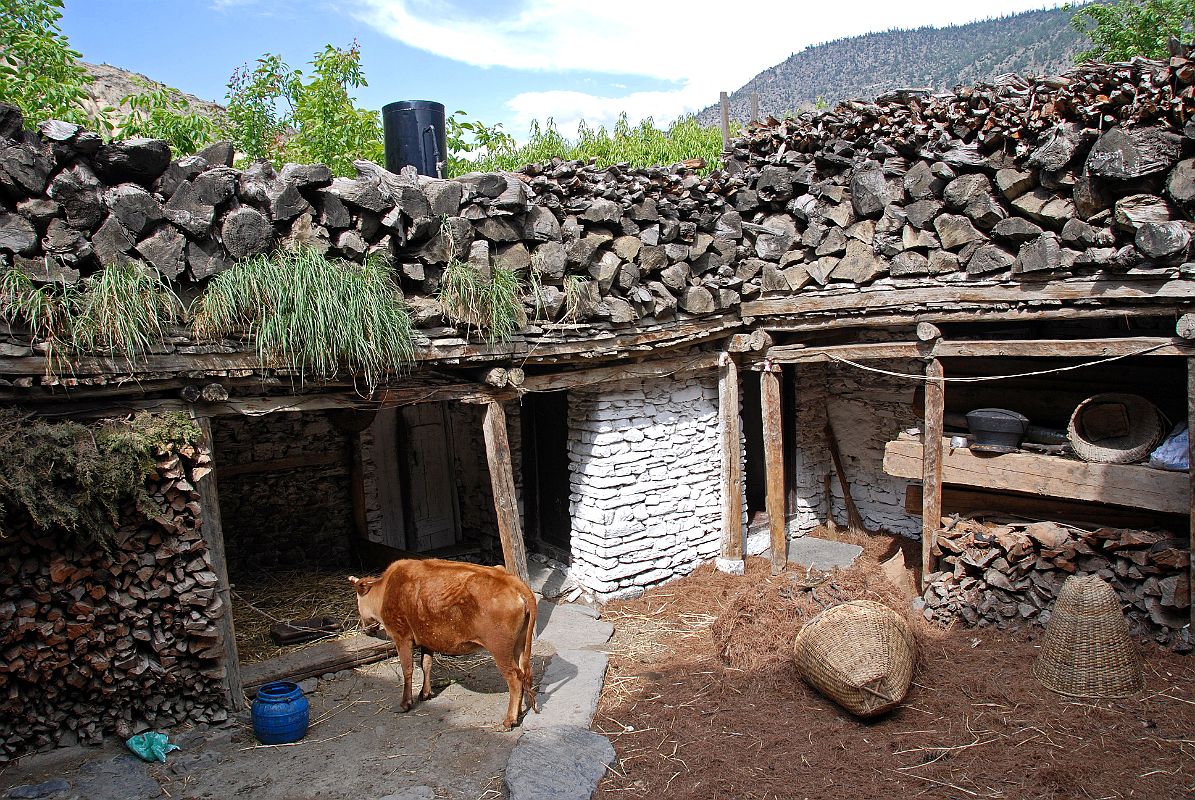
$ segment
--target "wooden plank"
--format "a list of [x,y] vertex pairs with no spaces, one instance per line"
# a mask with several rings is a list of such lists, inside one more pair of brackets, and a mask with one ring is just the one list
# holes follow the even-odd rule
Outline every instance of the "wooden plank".
[[226,466],[221,469],[221,477],[230,477],[251,474],[275,472],[340,464],[346,460],[343,452],[334,452],[296,456],[273,460]]
[[246,665],[241,669],[245,690],[252,690],[271,681],[284,679],[296,681],[379,661],[397,655],[393,641],[380,639],[364,634],[359,634],[346,638],[323,642],[261,662]]
[[232,603],[218,497],[217,457],[209,418],[196,416],[194,420],[200,429],[211,459],[208,473],[196,481],[196,489],[200,495],[200,527],[213,569],[218,579],[217,590],[226,610],[215,622],[223,639],[225,677],[224,686],[229,709],[239,711],[245,707],[245,693],[235,635],[232,610]]
[[[1094,464],[1056,456],[1022,453],[982,457],[964,448],[954,450],[945,447],[942,462],[942,482],[947,484],[987,488],[1041,496],[1089,501],[1186,515],[1190,513],[1190,488],[1188,475],[1136,465]],[[922,479],[922,443],[915,439],[899,438],[886,444],[883,466],[886,473],[899,478]]]
[[942,441],[944,426],[944,373],[941,363],[935,358],[927,361],[924,408],[924,436],[929,445],[925,448],[922,469],[923,502],[922,513],[921,589],[925,589],[925,576],[934,571],[933,549],[941,523]]
[[798,344],[774,346],[753,360],[753,367],[760,366],[766,361],[777,363],[815,363],[832,361],[836,358],[851,360],[917,359],[933,353],[936,357],[1045,357],[1098,358],[1139,354],[1151,356],[1183,356],[1195,354],[1195,343],[1176,337],[1117,337],[1083,340],[1066,339],[1016,340],[955,340],[934,342],[896,342],[853,344],[812,347]]
[[1111,280],[1079,280],[1044,284],[939,286],[899,289],[883,286],[861,291],[843,292],[831,295],[766,298],[742,303],[743,317],[757,317],[773,315],[795,315],[841,311],[853,312],[906,309],[920,305],[966,303],[989,304],[1054,300],[1059,301],[1096,299],[1105,303],[1120,300],[1195,300],[1195,281],[1187,279],[1137,280],[1124,278]]
[[526,376],[521,387],[525,391],[538,392],[580,388],[618,381],[670,376],[686,372],[708,370],[712,369],[718,365],[719,354],[710,352],[681,357],[654,360],[610,367],[603,367],[566,372]]
[[743,490],[739,380],[737,363],[727,354],[721,361],[719,380],[719,428],[721,436],[722,529],[721,558],[729,562],[741,562],[743,558]]
[[787,560],[786,512],[781,400],[779,378],[774,372],[765,372],[760,375],[761,387],[761,405],[766,481],[765,505],[769,519],[772,574],[779,574],[785,567]]
[[1021,308],[1004,311],[995,311],[985,306],[972,310],[940,311],[923,310],[906,313],[855,315],[837,314],[826,316],[783,318],[772,317],[752,321],[757,330],[781,332],[807,332],[853,328],[897,328],[903,326],[911,327],[922,321],[935,323],[970,322],[1026,322],[1081,319],[1085,320],[1115,318],[1120,319],[1132,317],[1159,318],[1171,318],[1183,312],[1186,306],[1173,304],[1163,305],[1152,304],[1140,306],[1124,306],[1112,308],[1066,307],[1044,309],[1034,308]]
[[729,113],[728,93],[723,90],[719,95],[722,141],[722,145],[723,153],[729,153],[731,149],[730,144]]
[[1195,358],[1187,358],[1188,383],[1187,387],[1188,453],[1188,481],[1190,489],[1190,506],[1189,511],[1191,519],[1189,534],[1189,566],[1188,583],[1190,606],[1190,630],[1195,630],[1195,435],[1191,428],[1195,421]]
[[[1176,530],[1188,524],[1189,514],[1177,515],[1136,508],[1127,508],[1090,502],[1029,495],[986,489],[944,486],[942,490],[942,514],[1001,513],[1033,520],[1046,520],[1085,525]],[[920,515],[923,510],[923,494],[921,485],[913,483],[905,487],[905,509],[908,513]]]
[[526,583],[529,579],[527,561],[518,507],[505,414],[501,404],[493,401],[486,406],[483,422],[483,432],[500,537],[507,571],[519,577]]

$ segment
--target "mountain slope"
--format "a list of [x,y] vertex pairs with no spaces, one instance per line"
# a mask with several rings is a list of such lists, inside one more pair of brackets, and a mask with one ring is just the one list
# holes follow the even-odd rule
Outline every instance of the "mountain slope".
[[[761,117],[813,107],[820,97],[832,105],[844,99],[871,99],[888,90],[904,87],[928,87],[941,91],[960,84],[971,84],[1006,73],[1053,74],[1072,66],[1074,55],[1088,44],[1085,38],[1069,27],[1073,11],[1055,9],[1034,11],[945,28],[928,27],[872,33],[812,46],[759,74],[731,95],[731,119],[745,122],[749,114],[750,93],[759,92]],[[697,119],[707,125],[720,124],[717,104],[700,111]]]
[[[105,115],[112,124],[118,128],[128,116],[129,108],[120,102],[124,97],[145,91],[147,86],[165,85],[143,75],[106,64],[81,63],[93,80],[85,88],[89,99],[84,103],[90,113],[98,115],[105,108],[114,109]],[[209,117],[220,118],[224,113],[224,107],[214,102],[207,101],[168,86],[170,93],[184,101],[193,112]]]

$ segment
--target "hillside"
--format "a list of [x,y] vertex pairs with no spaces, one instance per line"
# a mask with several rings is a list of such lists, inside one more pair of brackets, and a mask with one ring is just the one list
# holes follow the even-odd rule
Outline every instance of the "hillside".
[[[119,128],[129,111],[128,107],[121,105],[121,98],[144,91],[145,85],[156,86],[159,82],[140,74],[106,64],[81,63],[93,80],[86,88],[90,100],[86,103],[89,113],[96,114],[100,109],[111,108],[115,110],[107,115],[110,122]],[[201,99],[171,87],[171,92],[180,97],[197,113],[211,117],[221,117],[225,109],[217,103]]]
[[[731,95],[731,119],[745,122],[749,114],[750,93],[759,92],[761,116],[772,115],[813,107],[820,97],[832,105],[844,99],[871,99],[888,90],[903,87],[927,87],[942,91],[961,84],[971,84],[1006,73],[1054,74],[1072,66],[1075,53],[1086,47],[1086,39],[1069,27],[1073,11],[1054,9],[1034,11],[945,28],[926,27],[910,30],[892,30],[832,41],[807,48],[759,74]],[[704,125],[720,124],[717,104],[700,111],[698,118]]]

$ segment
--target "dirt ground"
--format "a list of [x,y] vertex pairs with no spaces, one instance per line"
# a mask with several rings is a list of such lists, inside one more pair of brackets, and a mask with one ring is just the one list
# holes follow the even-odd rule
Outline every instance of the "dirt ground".
[[[471,656],[438,658],[433,673],[436,696],[404,714],[399,709],[403,681],[397,658],[347,671],[323,681],[309,698],[311,725],[306,737],[293,745],[259,745],[248,724],[234,724],[205,731],[172,731],[172,740],[181,742],[184,748],[171,754],[167,763],[149,767],[149,774],[161,785],[161,796],[182,800],[216,800],[247,796],[259,800],[335,800],[351,797],[367,800],[393,796],[425,800],[479,800],[503,797],[502,774],[519,734],[494,730],[506,711],[507,688],[488,653]],[[76,783],[80,768],[91,762],[129,755],[114,739],[101,748],[74,748],[26,758],[0,773],[0,797],[6,788],[60,777]],[[542,673],[547,651],[532,657],[537,681]],[[109,786],[102,796],[129,797],[119,786]],[[416,667],[415,685],[423,678]],[[144,796],[157,797],[156,788]]]
[[[885,537],[871,537],[858,564],[811,592],[797,584],[807,573],[793,567],[773,578],[763,559],[748,559],[746,579],[720,574],[707,565],[686,578],[651,591],[636,600],[607,605],[602,616],[616,626],[609,672],[593,727],[614,742],[619,760],[596,794],[596,798],[794,798],[838,800],[899,797],[1020,799],[1177,798],[1195,796],[1195,660],[1144,644],[1146,691],[1128,700],[1094,702],[1063,697],[1044,689],[1029,675],[1041,630],[1007,633],[989,629],[936,629],[909,609],[908,598],[884,578],[876,563],[894,543]],[[856,597],[878,600],[908,614],[917,639],[920,660],[906,702],[892,714],[869,723],[858,720],[801,682],[790,657],[791,643],[806,619],[829,603]]]

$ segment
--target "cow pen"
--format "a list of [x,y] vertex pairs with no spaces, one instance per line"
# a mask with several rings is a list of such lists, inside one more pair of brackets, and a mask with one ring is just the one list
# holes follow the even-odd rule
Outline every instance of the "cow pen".
[[[817,115],[750,125],[717,167],[621,168],[562,162],[441,181],[358,161],[356,179],[313,165],[233,167],[231,146],[180,161],[151,139],[95,143],[77,126],[0,117],[0,252],[11,278],[0,336],[0,430],[10,481],[26,472],[41,482],[11,494],[0,549],[0,765],[37,752],[148,730],[226,724],[265,681],[339,675],[393,657],[393,644],[360,630],[347,574],[376,574],[396,558],[445,558],[503,567],[550,599],[595,608],[617,628],[593,729],[614,743],[615,755],[599,797],[867,797],[897,791],[948,797],[1180,797],[1195,785],[1192,745],[1192,471],[1147,464],[1150,452],[1195,415],[1195,132],[1195,69],[1183,62],[1087,65],[1060,79],[1011,78],[938,96],[907,90]],[[21,308],[64,285],[97,292],[93,277],[145,262],[173,295],[207,299],[261,258],[335,277],[380,268],[411,325],[398,367],[347,358],[320,375],[294,351],[264,352],[249,308],[227,329],[180,316],[164,321],[160,337],[131,351],[70,352]],[[909,621],[920,654],[908,699],[880,721],[855,721],[805,685],[791,659],[793,636],[824,606],[854,599],[878,600]],[[1115,592],[1144,663],[1145,692],[1115,701],[1070,700],[1047,691],[1028,674],[1065,578],[1098,574]],[[512,330],[500,337],[448,289],[463,270],[490,287],[514,276]],[[984,408],[1025,416],[1024,441],[986,451],[968,415]],[[859,560],[835,572],[802,560],[802,548],[822,540],[861,547]],[[1157,428],[1129,464],[1072,453],[1134,438],[1143,422]],[[1129,105],[1114,87],[1138,87]]]

